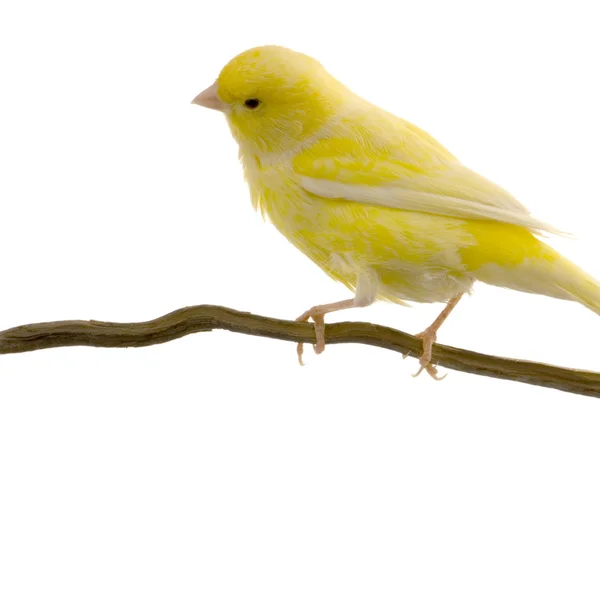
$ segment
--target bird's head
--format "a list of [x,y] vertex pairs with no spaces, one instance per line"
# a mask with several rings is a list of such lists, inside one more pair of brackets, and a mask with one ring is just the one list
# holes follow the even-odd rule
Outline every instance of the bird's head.
[[232,59],[222,70],[215,83],[194,98],[193,103],[223,112],[226,116],[232,132],[242,150],[255,154],[291,150],[318,130],[336,111],[339,102],[343,96],[341,84],[325,71],[321,64],[309,56],[278,46],[264,46],[248,50]]

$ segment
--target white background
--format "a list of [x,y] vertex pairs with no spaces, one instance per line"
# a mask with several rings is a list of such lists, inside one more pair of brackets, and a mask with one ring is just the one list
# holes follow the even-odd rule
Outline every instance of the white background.
[[[418,365],[393,353],[360,346],[334,346],[299,369],[290,343],[213,331],[146,349],[67,348],[0,357],[0,597],[4,599],[281,599],[598,598],[600,594],[600,401],[590,398],[451,372],[443,383],[410,377]],[[274,42],[314,55],[338,78],[371,100],[427,129],[468,165],[512,191],[539,217],[576,234],[579,241],[555,240],[554,246],[600,277],[599,113],[597,7],[594,2],[305,2],[34,2],[4,0],[0,10],[0,170],[2,285],[0,329],[31,322],[62,319],[147,320],[188,304],[212,303],[290,319],[314,304],[347,298],[347,290],[332,282],[253,212],[223,116],[189,104],[232,56],[251,46]],[[441,331],[440,342],[491,353],[598,370],[600,319],[578,305],[481,286],[460,305]],[[430,323],[441,306],[377,306],[331,317],[375,321],[415,333]]]

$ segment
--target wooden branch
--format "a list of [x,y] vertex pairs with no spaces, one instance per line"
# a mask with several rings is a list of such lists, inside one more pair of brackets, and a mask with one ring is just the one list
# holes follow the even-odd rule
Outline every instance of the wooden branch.
[[[65,346],[122,347],[138,347],[164,343],[194,333],[222,329],[234,332],[296,342],[315,343],[314,329],[311,324],[275,319],[214,305],[200,305],[180,309],[150,321],[135,323],[119,323],[75,320],[40,323],[20,326],[0,332],[0,354],[15,353]],[[594,397],[600,397],[600,373],[564,368],[538,363],[497,357],[436,344],[433,350],[433,362],[443,367],[469,373],[531,384]],[[344,322],[326,325],[326,344],[359,343],[383,348],[417,357],[421,351],[421,341],[413,336],[384,326],[361,322]]]

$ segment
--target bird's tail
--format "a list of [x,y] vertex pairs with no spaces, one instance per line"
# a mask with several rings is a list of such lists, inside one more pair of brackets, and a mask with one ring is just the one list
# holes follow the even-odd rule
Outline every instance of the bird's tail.
[[543,251],[535,257],[529,257],[517,267],[513,264],[509,267],[496,265],[478,274],[478,279],[490,284],[535,294],[539,294],[562,299],[576,301],[600,316],[600,282],[557,252],[544,245]]
[[562,281],[556,282],[572,299],[580,303],[600,316],[600,282],[597,281],[580,268],[563,258],[565,272]]

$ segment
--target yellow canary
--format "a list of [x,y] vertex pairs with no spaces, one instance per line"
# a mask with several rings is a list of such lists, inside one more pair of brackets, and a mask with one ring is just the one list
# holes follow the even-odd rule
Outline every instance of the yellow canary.
[[[317,340],[316,352],[324,350],[324,314],[342,309],[366,306],[381,299],[401,304],[405,301],[448,303],[437,319],[419,336],[424,340],[420,367],[436,378],[437,371],[430,361],[437,330],[465,292],[478,280],[489,284],[578,302],[600,315],[600,284],[536,237],[539,232],[558,232],[532,216],[526,208],[509,193],[466,167],[425,131],[361,98],[330,75],[316,59],[279,46],[264,46],[242,52],[223,68],[216,82],[196,97],[193,103],[223,112],[236,141],[253,205],[294,245],[333,278],[354,291],[354,298],[310,308],[298,320],[314,320]],[[297,349],[301,361],[302,345]]]

